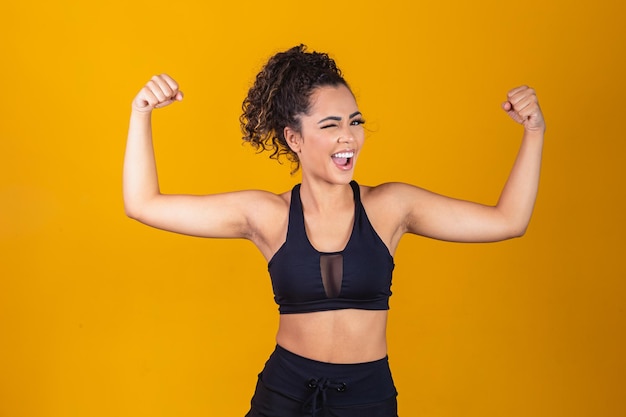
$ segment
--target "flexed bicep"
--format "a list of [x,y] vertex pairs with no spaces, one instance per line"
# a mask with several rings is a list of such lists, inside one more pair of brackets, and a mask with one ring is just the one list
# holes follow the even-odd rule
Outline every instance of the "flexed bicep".
[[406,232],[440,240],[458,242],[493,242],[516,237],[517,233],[500,211],[496,207],[453,198],[434,193],[417,187],[407,186],[406,195]]
[[166,106],[176,101],[182,100],[182,94],[176,81],[166,74],[152,77],[133,99],[131,116],[124,163],[123,187],[124,207],[128,216],[148,225],[161,229],[184,234],[207,237],[248,237],[251,233],[250,220],[254,215],[253,208],[261,206],[263,201],[272,199],[273,194],[252,191],[201,196],[185,195],[165,195],[160,191],[153,145],[151,118],[153,109]]
[[502,107],[513,120],[523,125],[524,131],[521,146],[512,169],[495,206],[486,205],[443,196],[414,187],[404,189],[407,206],[407,232],[419,234],[443,240],[467,242],[476,242],[497,241],[521,236],[525,233],[529,223],[537,194],[541,162],[545,124],[535,91],[526,85],[510,90]]
[[212,238],[251,238],[257,228],[255,219],[259,217],[268,217],[275,201],[280,201],[278,197],[272,193],[260,191],[239,191],[234,192],[200,196],[192,195],[176,195],[160,194],[145,203],[141,210],[128,216],[147,225],[164,230],[194,236]]

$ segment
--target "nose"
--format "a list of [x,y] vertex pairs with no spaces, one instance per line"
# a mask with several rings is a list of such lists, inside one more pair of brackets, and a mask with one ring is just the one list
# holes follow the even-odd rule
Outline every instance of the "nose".
[[355,141],[354,136],[352,132],[348,129],[346,129],[336,140],[340,143],[349,143]]
[[354,139],[350,136],[341,136],[337,138],[338,143],[349,143],[353,141]]

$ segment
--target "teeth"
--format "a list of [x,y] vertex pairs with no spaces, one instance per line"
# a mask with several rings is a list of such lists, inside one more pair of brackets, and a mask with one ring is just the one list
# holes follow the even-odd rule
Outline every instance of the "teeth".
[[354,152],[341,152],[333,155],[332,156],[332,157],[339,158],[351,158],[354,156]]

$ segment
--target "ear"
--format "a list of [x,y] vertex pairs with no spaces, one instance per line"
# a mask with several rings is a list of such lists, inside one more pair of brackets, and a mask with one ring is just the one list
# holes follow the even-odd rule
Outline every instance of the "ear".
[[299,132],[290,127],[285,127],[283,132],[286,142],[292,151],[296,153],[300,153],[302,138]]

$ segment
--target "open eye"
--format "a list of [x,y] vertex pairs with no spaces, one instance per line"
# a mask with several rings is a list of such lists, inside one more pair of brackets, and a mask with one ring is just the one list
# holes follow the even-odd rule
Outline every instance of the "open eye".
[[354,126],[365,124],[365,120],[360,118],[358,119],[352,120],[350,124]]

